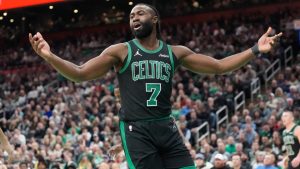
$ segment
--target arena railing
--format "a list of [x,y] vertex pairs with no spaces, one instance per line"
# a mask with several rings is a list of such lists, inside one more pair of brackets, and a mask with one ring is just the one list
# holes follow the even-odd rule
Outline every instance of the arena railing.
[[275,74],[281,70],[280,60],[278,59],[276,59],[275,62],[274,62],[266,69],[264,75],[265,87],[267,90],[268,86],[268,82],[275,76]]
[[256,79],[252,80],[250,87],[251,97],[251,102],[253,102],[254,98],[255,93],[256,94],[259,94],[261,91],[261,86],[260,79],[258,78],[254,78]]
[[199,144],[198,143],[202,141],[204,139],[210,135],[210,128],[208,122],[204,122],[204,123],[200,125],[200,126],[196,128],[195,138],[196,142],[196,147],[199,148]]
[[245,106],[245,94],[242,90],[238,95],[234,97],[234,105],[235,111],[239,110],[242,106],[244,110]]
[[228,110],[227,106],[224,106],[220,108],[216,113],[217,128],[217,132],[218,132],[222,123],[226,122],[226,126],[228,125],[229,121]]
[[292,64],[293,54],[292,46],[287,47],[284,51],[284,65],[286,68],[289,63],[291,65]]

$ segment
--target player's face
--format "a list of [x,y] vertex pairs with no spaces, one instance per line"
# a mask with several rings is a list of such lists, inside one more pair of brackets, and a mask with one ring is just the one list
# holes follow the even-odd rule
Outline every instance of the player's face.
[[130,24],[131,30],[134,36],[140,39],[146,38],[147,37],[152,33],[154,24],[153,21],[153,16],[151,12],[150,11],[149,7],[142,5],[138,5],[133,8],[130,14]]
[[284,126],[285,126],[293,122],[293,116],[290,114],[292,113],[284,112],[282,115],[281,119]]

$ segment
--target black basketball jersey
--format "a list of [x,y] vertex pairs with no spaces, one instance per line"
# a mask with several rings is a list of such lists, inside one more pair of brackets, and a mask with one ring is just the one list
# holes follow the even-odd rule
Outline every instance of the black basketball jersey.
[[283,139],[285,147],[286,150],[290,160],[293,160],[297,155],[299,151],[300,147],[299,141],[298,138],[294,135],[294,131],[297,126],[296,124],[290,131],[288,131],[284,130],[283,133]]
[[147,50],[139,43],[137,39],[134,39],[126,43],[128,50],[128,54],[125,59],[124,64],[117,75],[120,89],[121,101],[120,120],[131,121],[154,119],[162,118],[170,115],[171,111],[171,105],[170,100],[172,89],[172,80],[173,74],[178,62],[172,51],[171,47],[162,41],[159,41],[159,47],[155,50]]

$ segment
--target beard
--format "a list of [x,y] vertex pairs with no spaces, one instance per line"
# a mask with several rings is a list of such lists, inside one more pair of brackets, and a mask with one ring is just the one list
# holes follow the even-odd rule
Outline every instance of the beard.
[[147,21],[143,23],[141,23],[141,28],[137,30],[134,30],[134,28],[131,28],[131,30],[133,34],[136,38],[142,39],[147,37],[151,35],[149,34],[151,34],[153,30],[153,26],[150,20],[148,21]]

